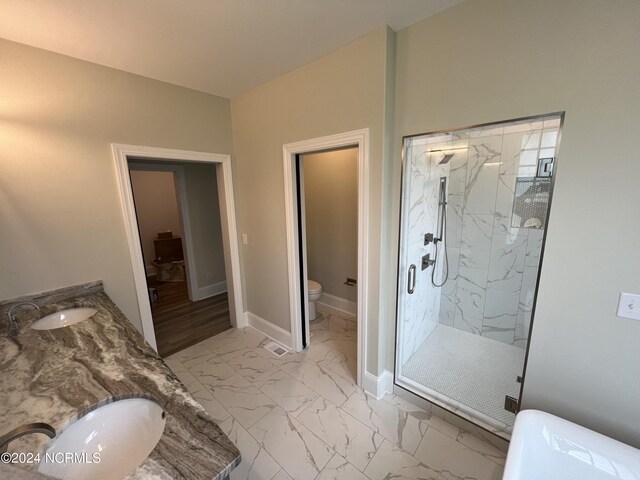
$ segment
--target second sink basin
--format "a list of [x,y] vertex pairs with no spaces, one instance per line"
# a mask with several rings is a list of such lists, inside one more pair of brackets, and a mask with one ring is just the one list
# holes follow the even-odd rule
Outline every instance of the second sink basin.
[[74,308],[53,313],[42,318],[34,322],[31,326],[32,329],[41,330],[47,330],[60,328],[75,324],[87,319],[94,315],[96,313],[96,309],[92,308]]
[[39,472],[61,479],[86,480],[92,479],[111,480],[123,479],[140,465],[152,451],[161,437],[165,428],[166,414],[156,402],[142,398],[132,398],[109,403],[85,415],[72,424],[53,440],[38,468]]

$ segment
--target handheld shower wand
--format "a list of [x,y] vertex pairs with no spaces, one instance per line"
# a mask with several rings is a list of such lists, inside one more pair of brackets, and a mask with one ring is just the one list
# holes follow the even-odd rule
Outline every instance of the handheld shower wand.
[[[442,287],[448,279],[449,271],[446,236],[447,210],[447,176],[440,177],[438,208],[438,224],[436,234],[430,233],[425,234],[424,239],[424,245],[427,245],[433,241],[435,248],[435,252],[433,260],[430,259],[430,254],[426,254],[422,259],[422,269],[428,268],[429,266],[433,266],[431,277],[431,282],[434,287]],[[444,276],[441,283],[436,282],[435,275],[438,260],[440,257],[440,252],[444,253]],[[439,165],[447,164],[453,158],[454,154],[445,154]],[[438,244],[442,241],[442,247],[439,251]]]
[[[447,197],[446,186],[447,188],[447,177],[440,177],[439,202],[438,227],[437,236],[433,240],[436,252],[435,252],[433,268],[431,278],[432,285],[435,287],[442,287],[448,279],[449,272],[446,237]],[[443,277],[440,283],[436,282],[435,277],[436,270],[441,251],[444,255],[444,270]],[[442,241],[442,246],[440,251],[437,244]]]

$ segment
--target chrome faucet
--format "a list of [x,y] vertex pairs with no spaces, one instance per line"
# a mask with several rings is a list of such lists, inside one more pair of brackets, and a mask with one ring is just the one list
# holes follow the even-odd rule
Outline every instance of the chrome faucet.
[[50,438],[54,438],[56,435],[55,429],[47,423],[31,423],[19,427],[0,437],[0,454],[7,452],[8,446],[10,442],[20,437],[28,434],[37,433],[45,434]]
[[19,329],[18,327],[18,323],[13,312],[17,308],[23,306],[31,306],[38,310],[40,309],[38,305],[32,302],[21,302],[12,306],[8,313],[9,324],[8,325],[8,337],[15,337],[18,333]]

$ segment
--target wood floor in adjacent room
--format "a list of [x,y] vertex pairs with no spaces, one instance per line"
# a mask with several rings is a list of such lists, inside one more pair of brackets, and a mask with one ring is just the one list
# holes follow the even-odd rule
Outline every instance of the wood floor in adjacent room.
[[206,299],[193,302],[189,300],[186,282],[149,282],[158,292],[158,301],[152,304],[152,313],[158,351],[161,357],[165,357],[211,337],[231,327],[227,293],[223,293]]

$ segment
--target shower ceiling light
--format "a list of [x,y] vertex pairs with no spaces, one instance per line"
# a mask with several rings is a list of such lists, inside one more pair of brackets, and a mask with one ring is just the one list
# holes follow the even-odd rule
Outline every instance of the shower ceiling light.
[[468,150],[468,147],[464,146],[466,147],[450,147],[427,150],[428,153],[440,153],[457,152],[461,151]]

